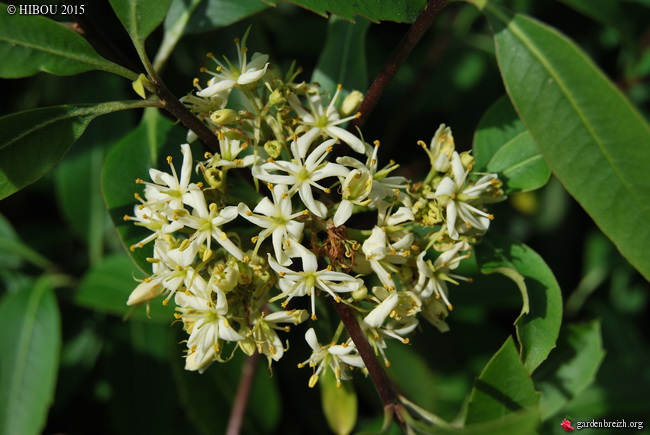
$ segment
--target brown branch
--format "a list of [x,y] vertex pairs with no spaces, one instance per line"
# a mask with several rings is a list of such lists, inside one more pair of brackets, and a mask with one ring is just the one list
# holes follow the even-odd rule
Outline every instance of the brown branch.
[[417,43],[431,25],[433,21],[445,7],[449,0],[429,0],[424,10],[414,22],[399,43],[390,56],[388,60],[369,88],[359,110],[361,112],[361,116],[350,123],[350,130],[355,131],[363,126],[376,106],[381,96],[386,89],[399,68],[410,54]]
[[334,302],[335,307],[347,331],[354,343],[359,353],[362,358],[375,387],[385,412],[390,412],[397,424],[404,430],[404,422],[395,418],[395,409],[401,404],[392,383],[378,359],[373,349],[362,330],[353,312],[346,304]]
[[150,78],[151,82],[155,88],[155,92],[164,104],[163,108],[169,112],[174,116],[186,127],[191,130],[199,137],[210,151],[215,152],[219,151],[219,141],[217,136],[182,104],[178,98],[170,91],[162,80],[158,78]]
[[231,412],[226,433],[228,435],[236,435],[240,434],[244,417],[254,378],[256,366],[260,357],[260,353],[254,352],[244,363],[240,380]]

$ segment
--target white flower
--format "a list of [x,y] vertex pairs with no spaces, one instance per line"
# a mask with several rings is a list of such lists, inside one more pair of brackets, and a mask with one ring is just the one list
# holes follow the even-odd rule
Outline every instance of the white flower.
[[300,243],[304,223],[293,220],[307,212],[292,213],[291,200],[284,185],[269,185],[274,202],[265,197],[259,202],[252,213],[247,205],[240,203],[237,209],[240,215],[263,229],[253,240],[256,245],[254,253],[258,251],[260,244],[271,235],[276,259],[285,266],[292,263],[285,250],[290,249],[292,243]]
[[284,353],[284,347],[276,331],[279,330],[289,332],[289,326],[280,326],[280,324],[292,323],[297,326],[309,317],[306,310],[291,310],[289,311],[279,311],[266,315],[262,314],[253,320],[251,330],[247,335],[251,337],[255,344],[259,353],[266,355],[270,364],[272,360],[277,361],[281,359]]
[[441,124],[435,133],[428,148],[424,142],[418,142],[429,156],[432,168],[439,172],[444,173],[448,171],[450,167],[450,158],[455,149],[454,139],[450,128],[445,126],[445,124]]
[[364,330],[369,329],[374,335],[374,339],[378,340],[381,335],[393,338],[399,340],[404,343],[408,343],[408,338],[403,338],[412,332],[419,323],[416,317],[416,313],[420,312],[422,303],[419,297],[411,291],[388,291],[382,287],[373,287],[373,293],[382,301],[362,320],[361,325]]
[[225,294],[211,283],[206,283],[199,275],[193,279],[190,291],[176,293],[176,303],[180,306],[177,309],[184,324],[185,330],[191,335],[187,341],[188,353],[185,366],[186,370],[203,372],[214,360],[221,360],[222,341],[239,341],[245,339],[232,326],[226,316],[228,312],[228,305]]
[[178,209],[182,209],[185,202],[188,199],[190,191],[198,189],[196,185],[190,183],[193,162],[191,150],[189,144],[182,144],[181,149],[183,156],[180,179],[173,164],[171,155],[167,157],[167,161],[171,168],[172,174],[151,168],[149,171],[150,176],[153,183],[146,182],[140,179],[136,180],[136,183],[145,184],[145,195],[147,199],[146,205],[150,206],[155,203],[167,203],[172,210]]
[[346,143],[356,152],[361,153],[365,153],[365,146],[363,142],[353,134],[338,126],[341,124],[356,118],[361,114],[358,113],[352,116],[341,119],[339,114],[335,106],[336,101],[340,93],[342,86],[338,85],[337,89],[328,106],[324,109],[321,95],[317,92],[307,97],[310,108],[310,110],[306,110],[301,104],[296,94],[289,95],[288,102],[298,115],[305,126],[310,129],[305,134],[298,138],[298,147],[301,157],[305,156],[309,147],[315,138],[320,135],[340,140]]
[[464,232],[469,228],[473,228],[482,233],[486,231],[493,216],[469,204],[468,202],[477,199],[492,183],[496,178],[496,174],[489,174],[483,177],[474,184],[466,185],[469,169],[465,169],[458,153],[453,152],[451,162],[453,178],[447,177],[443,178],[437,188],[434,196],[446,207],[446,213],[447,229],[450,237],[457,241],[459,237],[459,231]]
[[342,345],[332,344],[321,346],[318,342],[314,329],[310,328],[305,334],[305,338],[307,342],[312,349],[312,354],[309,359],[299,364],[299,368],[303,367],[308,364],[311,367],[316,367],[309,381],[309,386],[314,387],[318,381],[320,374],[325,367],[329,367],[333,372],[337,381],[337,386],[341,387],[341,380],[347,380],[351,378],[347,373],[347,366],[362,368],[366,367],[354,344],[350,341]]
[[437,299],[442,299],[451,311],[452,307],[447,297],[448,290],[446,282],[459,283],[454,279],[466,280],[470,279],[451,273],[452,270],[456,269],[461,261],[469,256],[469,254],[459,255],[460,252],[469,249],[467,242],[458,242],[450,249],[444,252],[432,263],[431,260],[424,260],[427,251],[423,250],[417,258],[416,262],[419,275],[417,283],[414,287],[414,291],[419,294],[422,299],[427,299],[434,294]]
[[[303,160],[298,150],[298,146],[295,141],[290,145],[295,159],[291,162],[272,160],[259,166],[253,167],[252,172],[253,176],[267,182],[292,186],[288,192],[291,197],[297,190],[303,202],[311,212],[321,218],[325,218],[328,210],[323,203],[314,199],[312,191],[312,186],[330,193],[330,189],[324,187],[316,182],[328,177],[345,177],[350,170],[342,166],[331,162],[323,161],[331,150],[333,145],[336,141],[332,139],[324,142],[311,152],[307,158]],[[272,172],[285,172],[287,175],[273,174]]]
[[232,140],[222,135],[219,136],[220,153],[215,155],[211,159],[210,166],[215,167],[220,167],[228,169],[233,168],[238,168],[251,166],[261,160],[261,157],[253,154],[238,158],[238,156],[242,151],[246,149],[248,145],[238,140]]
[[207,72],[214,76],[208,83],[208,87],[196,94],[201,97],[210,97],[232,88],[242,85],[246,85],[257,82],[266,72],[269,65],[268,60],[268,55],[258,53],[254,53],[249,63],[247,57],[248,47],[246,47],[247,31],[240,44],[239,39],[235,39],[238,57],[238,65],[234,65],[224,56],[227,66],[218,60],[210,53],[208,57],[218,64],[217,73],[202,69],[203,72]]
[[209,207],[207,206],[204,193],[200,190],[196,190],[191,193],[191,198],[190,202],[194,208],[191,215],[180,217],[179,220],[186,226],[196,230],[189,240],[200,245],[206,242],[207,248],[204,254],[204,261],[208,259],[212,254],[211,245],[212,238],[216,241],[228,251],[232,255],[240,261],[243,257],[243,253],[228,237],[225,232],[221,231],[221,226],[235,219],[238,215],[237,207],[233,206],[224,207],[219,211],[217,204],[211,203]]
[[396,269],[392,264],[402,264],[406,262],[405,256],[408,252],[397,253],[395,249],[390,244],[386,233],[386,229],[375,225],[370,236],[362,245],[362,250],[373,271],[375,272],[386,289],[393,290],[396,288],[395,283],[391,275]]
[[316,288],[325,291],[338,302],[342,301],[338,293],[353,292],[359,289],[364,285],[362,280],[351,276],[345,273],[332,271],[330,267],[323,270],[318,270],[317,257],[299,244],[298,249],[302,258],[302,271],[295,271],[282,266],[269,255],[269,264],[280,277],[278,285],[282,293],[270,299],[269,302],[284,298],[283,307],[293,298],[307,295],[311,297],[311,305],[312,319],[316,320],[315,309]]

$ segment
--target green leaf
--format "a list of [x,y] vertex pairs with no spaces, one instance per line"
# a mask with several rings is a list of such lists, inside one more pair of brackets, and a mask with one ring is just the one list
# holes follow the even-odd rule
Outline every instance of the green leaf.
[[144,42],[149,35],[163,22],[168,11],[171,0],[110,0],[111,5],[137,47],[144,48]]
[[529,191],[542,187],[547,183],[550,176],[550,172],[527,130],[516,114],[509,100],[504,96],[491,106],[480,121],[475,134],[473,147],[477,170],[498,173],[499,177],[504,183],[504,190],[506,194]]
[[550,357],[539,369],[534,376],[536,387],[541,393],[540,407],[542,419],[546,419],[557,413],[566,403],[579,394],[595,380],[596,375],[605,355],[602,343],[599,319],[587,323],[569,325],[559,338],[557,349],[551,353]]
[[[134,193],[142,193],[142,185],[136,184],[135,179],[148,179],[149,169],[158,166],[158,157],[164,146],[174,147],[176,152],[180,152],[180,144],[184,142],[184,130],[175,127],[173,122],[161,116],[157,110],[151,109],[146,112],[140,125],[111,148],[105,159],[102,175],[102,188],[106,205],[112,220],[117,229],[123,243],[127,249],[136,244],[152,233],[147,229],[134,225],[133,221],[124,221],[124,215],[134,216],[134,207],[137,203],[134,197]],[[146,273],[151,273],[151,265],[146,261],[146,257],[153,257],[152,244],[128,252],[139,268]]]
[[341,382],[340,387],[337,387],[337,381],[332,370],[326,370],[323,376],[320,377],[319,382],[323,411],[330,428],[335,434],[348,434],[352,432],[356,423],[357,417],[357,397],[354,388],[350,382]]
[[534,371],[556,345],[562,318],[562,300],[560,288],[552,272],[541,257],[527,246],[507,237],[489,233],[475,249],[477,261],[482,273],[499,272],[503,273],[502,269],[515,271],[523,276],[523,282],[515,275],[511,276],[524,293],[523,285],[528,296],[529,310],[526,310],[526,304],[524,299],[524,309],[515,322],[522,360],[529,373]]
[[428,427],[420,432],[434,435],[484,435],[488,434],[511,435],[528,435],[537,433],[537,429],[539,426],[539,413],[535,410],[528,410],[510,413],[498,419],[480,423],[470,424],[460,428],[434,428]]
[[371,22],[364,19],[358,20],[354,24],[333,15],[329,21],[327,39],[312,77],[311,81],[319,83],[322,91],[331,91],[332,95],[338,84],[342,84],[345,91],[339,97],[339,105],[351,90],[365,91],[367,87],[367,71],[365,47],[365,37]]
[[0,341],[4,347],[0,356],[0,434],[40,434],[45,425],[48,410],[52,402],[56,383],[61,344],[60,315],[49,276],[41,276],[31,287],[6,295],[0,304]]
[[88,271],[84,276],[74,296],[74,301],[79,305],[97,311],[123,317],[128,316],[135,319],[150,319],[160,322],[172,323],[174,319],[174,313],[173,302],[166,306],[162,304],[163,298],[151,300],[149,314],[145,307],[131,307],[126,305],[129,296],[138,284],[134,276],[142,277],[129,257],[125,254],[115,254],[104,258],[102,262]]
[[[340,16],[352,22],[355,16],[362,16],[374,22],[383,21],[408,22],[413,22],[423,10],[427,3],[427,0],[403,0],[399,1],[389,0],[379,0],[362,2],[343,0],[292,0],[290,2],[303,7],[323,16],[327,17],[329,12]],[[275,4],[278,0],[264,0],[268,3]]]
[[122,76],[132,80],[138,78],[136,74],[101,57],[83,37],[61,24],[39,15],[30,15],[17,13],[13,15],[7,14],[7,4],[0,4],[0,59],[5,59],[0,65],[0,77],[7,78],[16,78],[30,76],[41,71],[56,75],[71,75],[91,70],[102,70]]
[[512,13],[493,3],[481,0],[474,0],[487,16],[493,30],[498,61],[507,91],[516,109],[552,171],[623,254],[646,278],[650,281],[650,258],[647,254],[647,240],[650,240],[650,202],[647,194],[650,190],[650,180],[647,175],[647,164],[650,160],[650,126],[622,94],[576,45],[553,29],[528,17]]
[[210,31],[218,28],[227,26],[268,8],[268,4],[260,0],[194,0],[189,5],[187,0],[173,0],[167,17],[165,21],[165,31],[169,33],[172,29],[178,28],[179,23],[186,22],[180,30],[182,34],[198,33]]
[[490,360],[477,380],[469,400],[466,418],[466,424],[484,423],[502,418],[512,413],[535,408],[539,401],[539,394],[535,390],[533,383],[521,361],[513,339],[509,337],[501,348]]
[[83,133],[88,125],[95,117],[121,110],[149,105],[150,102],[112,102],[88,105],[70,105],[36,109],[10,115],[0,118],[0,129],[3,133],[0,143],[0,199],[5,198],[37,180],[52,168],[67,152],[71,146]]
[[15,231],[10,222],[0,213],[0,269],[9,269],[19,267],[21,260],[27,261],[43,269],[51,268],[54,265],[48,259],[32,248],[23,242]]

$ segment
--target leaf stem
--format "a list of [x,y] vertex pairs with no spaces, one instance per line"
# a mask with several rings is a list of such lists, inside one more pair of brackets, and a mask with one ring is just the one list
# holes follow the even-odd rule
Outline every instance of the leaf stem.
[[400,67],[435,19],[444,8],[448,4],[449,0],[429,0],[423,11],[414,22],[391,54],[388,60],[369,88],[363,101],[359,109],[361,116],[352,121],[350,125],[350,129],[355,131],[363,126],[371,114],[378,102],[381,96]]
[[357,349],[362,358],[375,387],[385,412],[390,414],[403,431],[405,428],[404,422],[399,419],[395,419],[395,409],[401,405],[400,401],[391,381],[379,361],[373,349],[362,330],[352,310],[346,304],[334,302],[334,305],[338,313]]
[[257,364],[260,357],[260,353],[254,352],[244,363],[242,367],[242,372],[229,420],[226,435],[238,435],[241,431],[243,421],[247,405],[251,390]]
[[185,107],[179,100],[167,87],[161,78],[155,78],[151,77],[150,79],[155,88],[156,94],[164,104],[163,108],[169,112],[174,116],[186,127],[194,132],[204,143],[210,151],[215,152],[219,151],[219,141],[217,136],[204,124]]

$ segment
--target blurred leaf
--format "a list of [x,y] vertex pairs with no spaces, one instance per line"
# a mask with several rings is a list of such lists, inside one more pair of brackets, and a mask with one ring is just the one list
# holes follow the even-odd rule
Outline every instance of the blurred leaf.
[[[326,17],[330,12],[353,22],[355,15],[359,15],[365,17],[374,22],[382,21],[413,22],[417,18],[424,8],[427,2],[426,0],[403,0],[398,2],[391,0],[377,0],[370,2],[353,2],[346,0],[291,0],[291,2]],[[263,0],[269,3],[274,4],[279,0]]]
[[19,267],[21,260],[25,260],[43,269],[51,268],[53,265],[49,260],[23,242],[15,231],[10,222],[0,213],[0,269],[7,269]]
[[537,433],[536,429],[539,427],[539,414],[534,410],[525,410],[509,413],[498,419],[480,423],[470,424],[458,429],[436,428],[426,428],[420,432],[435,435],[484,435],[488,434],[511,435],[528,435]]
[[473,147],[475,159],[477,169],[493,173],[498,173],[500,178],[505,184],[504,189],[506,194],[537,189],[545,185],[550,177],[550,171],[544,162],[531,137],[523,124],[519,119],[509,100],[504,96],[498,100],[488,109],[478,125],[474,139]]
[[501,348],[490,360],[477,380],[469,400],[466,418],[466,424],[484,423],[499,419],[512,413],[536,407],[539,401],[539,394],[535,390],[533,383],[526,369],[521,362],[513,338],[509,337]]
[[173,302],[166,306],[162,305],[162,298],[152,300],[150,306],[150,314],[146,314],[146,307],[138,307],[134,312],[134,307],[127,306],[126,303],[130,294],[138,284],[133,277],[137,268],[126,254],[116,254],[104,258],[102,262],[88,271],[83,278],[74,296],[74,301],[79,305],[97,311],[123,317],[130,313],[130,318],[137,319],[150,319],[159,322],[171,323],[174,319],[174,313]]
[[[173,144],[179,151],[181,143],[185,142],[183,129],[175,128],[173,122],[161,116],[157,110],[151,109],[146,112],[140,125],[111,148],[105,159],[102,175],[102,187],[105,201],[114,225],[117,229],[121,239],[127,250],[151,234],[150,230],[134,225],[133,221],[124,221],[124,215],[134,216],[134,206],[138,203],[134,198],[134,193],[141,193],[142,187],[134,182],[137,178],[148,179],[149,169],[157,166],[159,154],[166,144]],[[139,268],[149,274],[152,266],[146,261],[146,257],[153,257],[152,244],[128,252]]]
[[569,325],[561,335],[556,349],[534,375],[536,388],[541,392],[540,407],[542,419],[546,419],[553,416],[569,401],[583,390],[595,380],[596,374],[605,355],[601,338],[600,323],[597,319],[588,323]]
[[331,430],[336,434],[342,434],[346,435],[352,432],[355,426],[357,418],[357,397],[353,385],[348,381],[341,382],[341,386],[337,388],[337,381],[332,370],[326,370],[324,374],[320,377],[318,384],[321,392],[321,397],[324,414]]
[[168,11],[171,0],[110,0],[111,6],[131,37],[136,47],[144,49],[144,42],[149,35],[163,22]]
[[310,81],[319,83],[322,91],[330,91],[332,96],[338,84],[342,84],[344,91],[339,97],[338,104],[340,105],[347,94],[354,89],[363,92],[367,89],[367,74],[365,37],[371,22],[361,18],[355,23],[351,23],[333,15],[329,20],[327,38],[326,43],[320,55],[318,63]]
[[436,400],[440,393],[435,388],[438,384],[435,376],[424,357],[410,346],[396,345],[388,348],[387,352],[391,365],[388,372],[395,381],[401,391],[415,403],[425,409],[434,409],[437,404]]
[[590,0],[559,0],[563,3],[603,24],[604,26],[614,28],[623,38],[627,38],[628,42],[632,42],[632,35],[630,31],[631,25],[630,21],[626,19],[621,9],[620,1],[616,0],[600,0],[596,1]]
[[224,27],[267,9],[269,5],[260,0],[190,0],[173,0],[165,24],[165,31],[170,32],[174,31],[183,34],[205,32]]
[[60,315],[49,276],[44,275],[30,286],[15,293],[6,295],[0,304],[0,341],[3,346],[3,351],[0,355],[0,433],[8,435],[15,434],[27,435],[32,434],[40,434],[44,427],[49,408],[52,402],[56,383],[61,344]]
[[577,46],[556,31],[530,18],[510,12],[491,2],[476,0],[477,4],[487,16],[493,30],[498,61],[507,91],[518,112],[551,169],[621,252],[646,278],[650,281],[650,258],[647,254],[646,240],[650,240],[650,204],[646,199],[650,186],[650,180],[647,176],[647,163],[650,159],[650,128],[639,113]]
[[[526,313],[525,306],[516,322],[517,336],[521,349],[521,358],[528,372],[532,373],[539,364],[545,360],[551,350],[555,347],[562,319],[562,300],[560,288],[552,272],[541,257],[528,246],[507,237],[497,235],[490,232],[475,249],[477,261],[480,267],[481,272],[488,273],[503,268],[512,269],[518,272],[523,276],[529,300],[530,311]],[[517,280],[517,284],[521,287],[522,283]]]
[[134,80],[138,75],[101,57],[83,37],[61,24],[39,15],[31,15],[18,13],[14,15],[7,13],[7,4],[0,4],[0,59],[5,59],[0,65],[0,77],[7,78],[16,78],[30,76],[41,71],[56,75],[71,75],[91,70],[101,70],[116,74]]
[[95,117],[121,110],[146,106],[148,102],[111,102],[87,105],[67,105],[36,109],[0,117],[0,129],[3,133],[0,143],[0,199],[8,196],[39,179],[55,165],[67,152],[71,146],[83,133],[88,125]]

